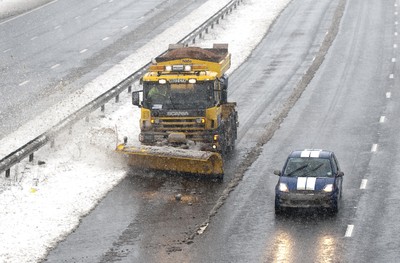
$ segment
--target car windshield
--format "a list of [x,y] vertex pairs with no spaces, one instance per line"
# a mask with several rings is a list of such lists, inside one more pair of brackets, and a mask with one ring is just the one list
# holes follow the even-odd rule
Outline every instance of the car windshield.
[[332,177],[332,170],[331,165],[329,159],[319,158],[289,158],[284,172],[284,176],[293,177]]

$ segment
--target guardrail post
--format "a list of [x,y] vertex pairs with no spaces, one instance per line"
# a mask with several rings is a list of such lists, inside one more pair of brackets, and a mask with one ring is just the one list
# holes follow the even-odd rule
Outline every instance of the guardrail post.
[[192,39],[192,44],[195,44],[195,38]]
[[105,105],[102,105],[101,108],[101,112],[104,112],[105,110]]
[[129,85],[127,91],[129,93],[131,93],[132,87],[132,85]]
[[208,26],[205,31],[206,34],[210,33],[209,32]]
[[8,178],[10,177],[10,169],[7,169],[5,173],[5,177]]
[[29,162],[33,162],[34,158],[34,153],[31,153],[29,156]]
[[118,103],[119,101],[119,95],[120,94],[116,95],[115,99],[115,103]]
[[88,122],[89,122],[89,115],[85,117],[85,121]]

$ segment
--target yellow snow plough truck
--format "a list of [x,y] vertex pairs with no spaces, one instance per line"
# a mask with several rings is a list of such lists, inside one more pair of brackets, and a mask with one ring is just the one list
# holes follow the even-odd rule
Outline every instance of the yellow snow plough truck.
[[189,47],[177,44],[172,44],[167,52],[153,60],[148,70],[141,80],[142,90],[132,92],[132,103],[141,108],[140,128],[141,132],[139,136],[140,146],[128,146],[126,137],[124,143],[117,146],[117,151],[127,155],[130,166],[183,173],[209,175],[222,178],[224,173],[223,168],[223,156],[234,148],[235,141],[237,137],[238,117],[236,109],[236,103],[227,101],[228,80],[225,73],[231,66],[231,58],[227,44],[214,44],[212,48]]

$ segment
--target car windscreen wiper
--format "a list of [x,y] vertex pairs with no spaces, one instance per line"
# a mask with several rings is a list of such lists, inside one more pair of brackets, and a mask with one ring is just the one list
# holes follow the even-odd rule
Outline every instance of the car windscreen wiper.
[[308,171],[301,176],[307,176],[308,174],[317,170],[322,166],[324,165],[322,163],[318,165],[314,168]]
[[309,166],[307,165],[309,164],[304,164],[306,165],[301,166],[288,174],[284,175],[286,176],[290,176],[296,172],[297,172]]

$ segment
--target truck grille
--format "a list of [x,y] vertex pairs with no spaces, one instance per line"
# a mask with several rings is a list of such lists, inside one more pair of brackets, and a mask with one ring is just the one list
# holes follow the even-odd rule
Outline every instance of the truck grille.
[[158,123],[153,123],[154,131],[159,132],[185,132],[188,137],[192,136],[197,135],[205,130],[205,123],[198,123],[196,120],[200,118],[192,117],[181,117],[171,118],[165,117],[162,117],[158,118]]

